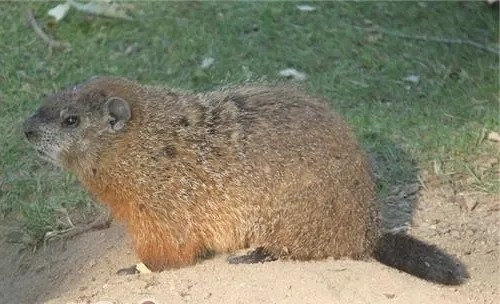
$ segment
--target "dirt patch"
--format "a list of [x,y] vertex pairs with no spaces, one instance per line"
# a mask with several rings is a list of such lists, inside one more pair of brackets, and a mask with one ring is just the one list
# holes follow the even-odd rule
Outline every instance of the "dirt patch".
[[249,265],[231,265],[226,262],[226,256],[219,256],[190,267],[158,273],[120,276],[115,273],[118,269],[130,266],[138,262],[122,226],[115,223],[108,229],[88,232],[67,240],[54,240],[46,248],[34,253],[21,251],[13,244],[2,243],[0,247],[0,303],[93,303],[106,300],[112,303],[137,303],[142,299],[153,299],[159,303],[331,303],[495,303],[499,296],[499,202],[497,196],[478,193],[456,193],[451,187],[426,180],[426,189],[421,189],[417,199],[415,184],[396,189],[385,203],[415,199],[414,207],[411,234],[437,245],[449,252],[456,255],[468,266],[471,277],[463,286],[449,287],[432,284],[374,262],[336,261],[332,259],[314,262],[288,262],[280,261]]

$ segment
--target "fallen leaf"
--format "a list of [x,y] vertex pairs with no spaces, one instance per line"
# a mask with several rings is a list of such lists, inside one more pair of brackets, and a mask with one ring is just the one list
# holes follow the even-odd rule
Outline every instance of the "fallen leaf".
[[215,61],[214,58],[208,57],[206,58],[204,58],[201,64],[201,69],[205,69],[211,66],[214,62]]
[[367,38],[367,42],[372,43],[373,43],[381,39],[384,36],[380,33],[376,33],[378,34],[369,35]]
[[315,10],[315,8],[311,6],[307,5],[299,5],[295,6],[301,11],[305,11],[310,12]]
[[500,142],[500,134],[496,132],[492,131],[490,131],[487,136],[487,139],[491,141]]
[[146,265],[142,263],[138,263],[136,266],[137,271],[140,273],[151,273],[151,271]]
[[415,84],[419,83],[419,81],[420,77],[417,75],[409,75],[403,79],[406,81],[411,82]]
[[131,10],[131,7],[124,4],[115,3],[110,0],[92,0],[85,4],[79,3],[73,0],[67,0],[70,5],[76,9],[80,11],[92,14],[98,15],[102,15],[108,17],[124,19],[128,20],[132,20],[132,17],[127,14],[127,10]]
[[347,80],[350,82],[356,85],[364,88],[368,88],[369,86],[369,85],[363,82],[361,82],[353,80]]
[[32,92],[32,85],[28,83],[25,83],[21,86],[20,91],[25,92]]
[[302,80],[306,79],[306,77],[305,73],[300,72],[295,69],[291,68],[286,69],[282,70],[279,72],[280,76],[286,77],[290,77],[294,78],[298,80]]
[[209,76],[205,70],[200,68],[198,68],[192,73],[193,78],[198,80],[207,79]]
[[138,44],[136,43],[132,44],[134,45],[129,45],[125,51],[124,53],[127,55],[132,54],[130,53],[135,53],[139,48]]
[[69,3],[63,3],[65,4],[60,4],[53,8],[48,11],[48,15],[54,18],[56,22],[58,22],[64,18],[67,14],[69,10],[71,7]]

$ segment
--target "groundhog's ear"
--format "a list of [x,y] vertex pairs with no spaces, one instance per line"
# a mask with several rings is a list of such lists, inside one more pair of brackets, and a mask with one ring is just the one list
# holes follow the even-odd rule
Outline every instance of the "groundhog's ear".
[[104,105],[104,111],[106,116],[108,120],[109,127],[112,132],[123,130],[127,123],[131,118],[131,111],[128,102],[121,98],[117,97],[111,97],[107,99]]

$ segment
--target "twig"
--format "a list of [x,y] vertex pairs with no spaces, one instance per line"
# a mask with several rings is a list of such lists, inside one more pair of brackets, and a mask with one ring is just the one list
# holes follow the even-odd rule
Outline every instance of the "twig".
[[99,218],[93,222],[85,226],[77,226],[66,231],[59,233],[59,236],[62,237],[66,238],[70,238],[76,235],[92,230],[99,230],[109,228],[110,222],[108,219]]
[[31,9],[30,10],[29,8],[25,10],[25,17],[32,27],[37,35],[45,42],[49,45],[50,48],[65,48],[69,47],[69,44],[65,42],[60,42],[53,39],[46,34],[39,25]]
[[451,38],[431,37],[423,35],[408,35],[403,33],[391,31],[379,28],[369,28],[354,26],[355,29],[361,30],[369,32],[377,32],[397,37],[411,39],[436,42],[450,44],[460,44],[472,46],[480,49],[486,51],[497,54],[500,54],[500,49],[486,46],[474,41],[465,39]]
[[70,228],[64,230],[58,231],[48,232],[45,237],[44,244],[52,239],[56,237],[65,238],[70,238],[79,234],[92,230],[97,230],[109,228],[111,221],[111,215],[108,210],[104,215],[100,216],[91,223],[87,225],[83,226],[74,226]]

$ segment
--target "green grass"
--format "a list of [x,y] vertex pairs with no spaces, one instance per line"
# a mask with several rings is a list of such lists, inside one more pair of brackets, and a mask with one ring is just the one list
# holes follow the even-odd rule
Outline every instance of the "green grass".
[[[153,84],[161,84],[195,90],[209,89],[225,83],[236,83],[252,79],[278,79],[278,70],[291,67],[306,73],[308,89],[330,99],[337,110],[346,116],[364,145],[381,163],[379,183],[382,195],[390,185],[414,181],[419,170],[427,170],[440,178],[461,181],[459,191],[498,192],[498,167],[484,165],[481,160],[499,158],[498,147],[483,138],[485,130],[499,132],[499,63],[498,56],[470,46],[418,40],[371,32],[362,29],[376,26],[408,35],[428,35],[449,38],[472,39],[486,46],[499,46],[498,12],[481,2],[442,3],[392,2],[368,3],[327,2],[311,3],[318,9],[313,12],[300,12],[294,2],[144,2],[137,5],[143,12],[136,12],[137,21],[130,22],[89,16],[73,11],[55,28],[47,27],[47,10],[59,2],[27,3],[2,2],[0,8],[0,149],[0,219],[15,217],[22,232],[21,242],[36,244],[46,232],[61,229],[55,210],[62,208],[83,212],[90,207],[90,199],[71,175],[59,171],[39,159],[23,139],[20,124],[26,116],[36,108],[43,95],[61,87],[76,83],[94,75],[118,75]],[[51,37],[71,43],[71,51],[49,50],[24,21],[23,10],[30,6]],[[216,61],[208,70],[198,68],[204,57],[213,57]],[[413,83],[403,80],[410,75],[419,75],[419,83]]]

